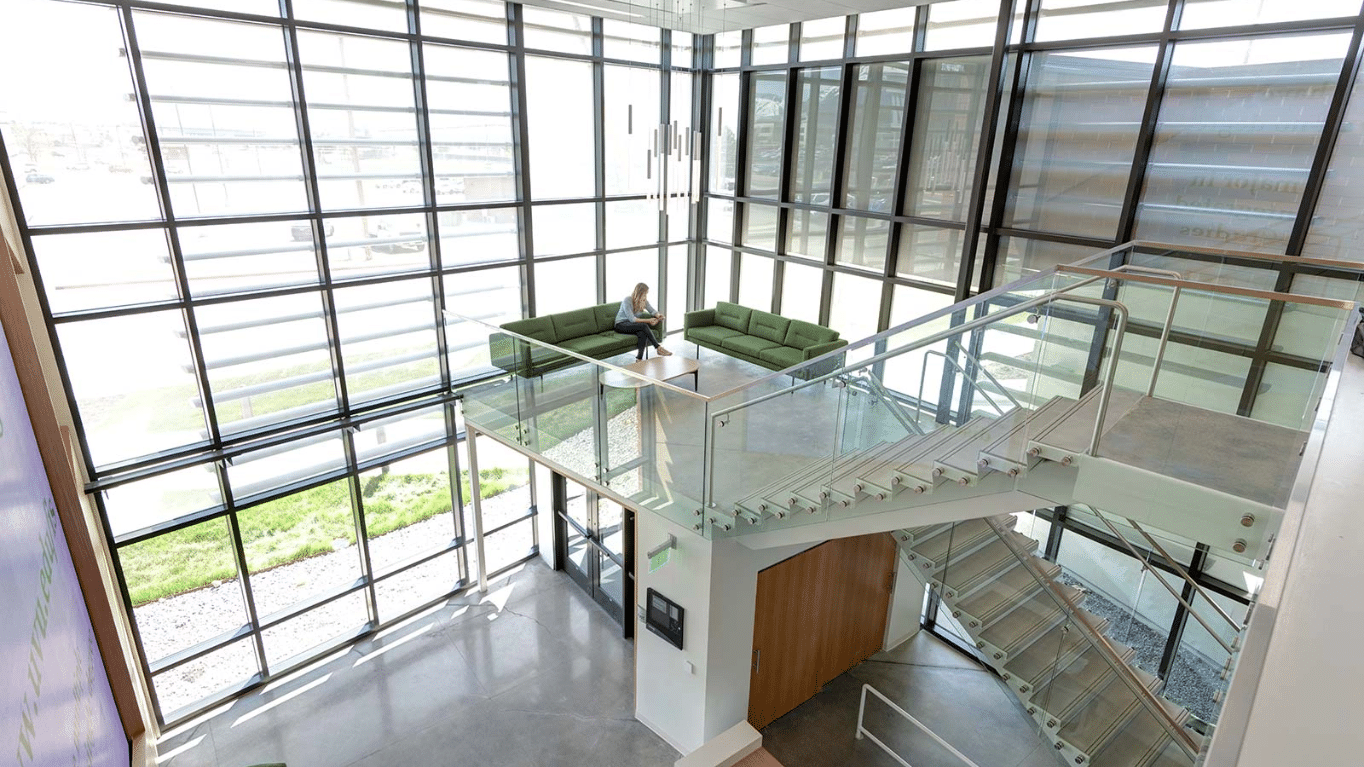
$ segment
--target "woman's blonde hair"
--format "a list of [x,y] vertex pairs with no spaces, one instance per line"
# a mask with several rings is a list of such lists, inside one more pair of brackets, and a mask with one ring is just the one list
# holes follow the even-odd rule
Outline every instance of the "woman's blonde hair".
[[645,297],[649,289],[647,284],[641,282],[636,285],[631,294],[631,302],[633,311],[637,314],[645,310],[646,303]]

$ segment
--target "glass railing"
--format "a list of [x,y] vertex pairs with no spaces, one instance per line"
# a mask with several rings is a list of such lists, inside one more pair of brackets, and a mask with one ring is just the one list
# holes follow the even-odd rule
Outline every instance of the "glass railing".
[[[903,493],[931,493],[951,480],[965,486],[1024,473],[1044,458],[1069,464],[1083,456],[1100,456],[1280,509],[1297,469],[1301,440],[1315,413],[1354,304],[1344,300],[1253,289],[1238,260],[1230,259],[1216,286],[1184,279],[1182,260],[1147,244],[1134,244],[997,289],[782,371],[767,373],[722,393],[692,391],[690,377],[660,381],[627,369],[630,353],[598,360],[456,314],[461,337],[486,336],[490,342],[469,351],[482,357],[463,365],[507,374],[465,392],[467,417],[476,428],[541,457],[551,465],[707,536],[728,536],[827,521],[887,509],[875,504]],[[1251,459],[1263,464],[1248,483],[1239,479]],[[946,471],[937,460],[951,450],[959,472]],[[1211,462],[1208,472],[1180,457],[1192,453]],[[1346,278],[1337,275],[1331,285],[1342,294]]]
[[1141,755],[1165,752],[1171,767],[1194,764],[1200,736],[1188,728],[1189,712],[1162,696],[1163,682],[1135,663],[1136,648],[1112,638],[1112,619],[1089,611],[1086,592],[1067,580],[1059,567],[1034,555],[1039,542],[1012,530],[1013,517],[995,517],[912,531],[902,541],[923,578],[939,594],[945,608],[961,624],[980,653],[1016,694],[1044,737],[1067,763],[1093,765],[1146,764]]

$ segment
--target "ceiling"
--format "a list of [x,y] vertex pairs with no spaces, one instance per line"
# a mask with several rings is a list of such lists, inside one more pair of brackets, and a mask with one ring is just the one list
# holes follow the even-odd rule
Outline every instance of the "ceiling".
[[896,8],[923,5],[939,0],[841,0],[837,3],[820,0],[631,0],[627,2],[615,0],[523,0],[529,4],[562,11],[599,16],[653,26],[704,34],[840,16]]

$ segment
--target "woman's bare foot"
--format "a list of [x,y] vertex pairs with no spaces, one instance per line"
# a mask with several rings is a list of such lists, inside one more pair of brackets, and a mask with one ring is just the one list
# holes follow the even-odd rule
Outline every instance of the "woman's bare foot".
[[674,353],[659,345],[656,349],[658,356],[670,356]]

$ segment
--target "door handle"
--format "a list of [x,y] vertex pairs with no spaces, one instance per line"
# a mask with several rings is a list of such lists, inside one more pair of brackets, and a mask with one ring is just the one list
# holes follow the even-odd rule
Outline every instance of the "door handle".
[[753,652],[754,658],[753,667],[753,673],[756,674],[760,673],[761,653],[761,649],[755,649]]

